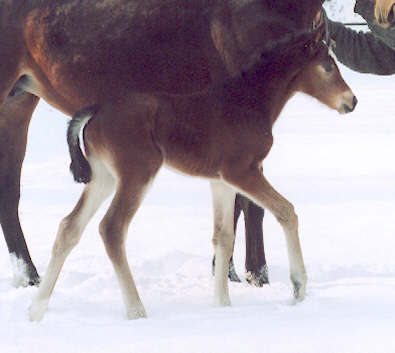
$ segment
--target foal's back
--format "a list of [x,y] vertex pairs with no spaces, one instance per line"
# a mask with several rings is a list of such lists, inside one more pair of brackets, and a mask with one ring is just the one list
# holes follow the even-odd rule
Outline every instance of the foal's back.
[[195,94],[187,95],[178,95],[163,93],[140,93],[134,92],[121,101],[113,102],[103,105],[90,122],[85,134],[85,142],[89,150],[103,158],[110,160],[116,169],[122,168],[127,159],[141,158],[150,161],[149,154],[160,155],[163,163],[188,175],[215,178],[219,177],[223,164],[232,164],[236,156],[251,154],[251,158],[261,160],[267,155],[272,144],[271,125],[269,116],[256,109],[242,105],[230,104],[222,86],[216,86]]

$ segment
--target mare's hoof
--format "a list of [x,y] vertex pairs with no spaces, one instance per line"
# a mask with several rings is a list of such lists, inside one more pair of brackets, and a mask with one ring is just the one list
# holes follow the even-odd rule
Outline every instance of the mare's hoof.
[[229,264],[229,272],[228,277],[230,281],[235,282],[241,282],[241,281],[239,277],[236,272],[233,261],[231,260]]
[[27,263],[22,259],[15,256],[11,256],[11,261],[13,269],[13,275],[12,282],[15,287],[19,287],[38,286],[40,282],[40,278],[35,267],[32,263]]
[[[229,265],[229,270],[228,277],[230,281],[240,283],[241,281],[239,277],[236,272],[234,264],[233,259],[231,259]],[[215,276],[215,257],[213,257],[212,264],[212,275]]]
[[40,277],[36,277],[38,278],[33,278],[29,280],[28,285],[31,286],[35,286],[39,287],[39,286],[41,282],[41,281]]
[[37,273],[35,269],[34,268],[34,273],[30,272],[29,274],[29,278],[28,285],[31,286],[36,286],[38,287],[40,285],[41,279],[39,275]]
[[266,264],[259,269],[260,270],[254,271],[247,271],[246,274],[246,279],[249,284],[256,287],[262,287],[266,284],[269,284],[268,271],[267,265]]

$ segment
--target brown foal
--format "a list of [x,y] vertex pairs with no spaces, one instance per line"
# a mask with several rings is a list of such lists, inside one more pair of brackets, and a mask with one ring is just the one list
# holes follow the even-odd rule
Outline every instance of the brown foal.
[[[298,235],[298,220],[292,204],[276,191],[266,179],[262,170],[262,162],[269,152],[273,144],[272,127],[289,98],[296,92],[304,92],[341,113],[352,112],[357,102],[355,96],[343,80],[333,59],[329,56],[327,46],[321,41],[324,29],[320,28],[312,32],[296,34],[265,49],[255,62],[239,76],[195,94],[183,95],[132,92],[128,95],[101,105],[90,107],[76,114],[69,125],[68,138],[72,160],[71,169],[77,181],[88,182],[74,210],[61,222],[48,269],[30,309],[30,319],[39,321],[44,315],[57,278],[67,256],[79,240],[86,225],[103,201],[116,189],[111,204],[100,225],[100,232],[119,281],[129,320],[146,316],[127,262],[125,243],[128,227],[146,192],[160,168],[165,165],[189,175],[207,178],[211,182],[214,210],[214,231],[213,242],[216,259],[215,274],[214,305],[230,306],[227,275],[229,260],[232,254],[234,235],[233,223],[234,201],[237,191],[272,212],[283,227],[286,238],[295,301],[302,301],[305,295],[307,278]],[[79,133],[83,126],[86,160],[79,146]]]

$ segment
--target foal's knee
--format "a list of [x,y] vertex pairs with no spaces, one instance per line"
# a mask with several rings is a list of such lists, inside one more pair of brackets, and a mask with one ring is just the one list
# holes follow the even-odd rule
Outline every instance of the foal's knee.
[[58,232],[57,238],[53,247],[53,254],[55,255],[64,253],[69,251],[77,245],[80,239],[81,235],[81,227],[75,221],[71,216],[66,217],[60,222]]
[[222,249],[231,256],[233,249],[233,244],[234,240],[232,236],[230,233],[223,230],[220,231],[215,233],[212,240],[213,245],[214,249],[218,247]]
[[99,226],[99,232],[102,238],[108,255],[113,262],[118,259],[121,254],[122,249],[123,237],[124,232],[123,227],[119,223],[112,219],[105,217],[101,222]]

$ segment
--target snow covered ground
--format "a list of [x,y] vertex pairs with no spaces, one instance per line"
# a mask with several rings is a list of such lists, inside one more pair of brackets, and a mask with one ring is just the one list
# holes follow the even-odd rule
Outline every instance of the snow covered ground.
[[[59,279],[46,316],[41,323],[30,323],[27,318],[27,310],[37,288],[13,288],[10,262],[4,241],[0,239],[0,353],[90,352],[145,353],[163,352],[214,353],[218,352],[237,353],[273,352],[290,353],[395,353],[395,123],[394,78],[355,74],[342,67],[342,73],[360,100],[357,110],[350,115],[340,116],[308,98],[299,95],[289,103],[276,125],[274,146],[264,165],[265,174],[275,187],[294,204],[300,220],[300,233],[309,279],[306,300],[298,305],[291,305],[292,296],[283,232],[273,217],[268,213],[263,224],[271,285],[254,289],[245,283],[229,285],[233,307],[227,308],[212,308],[213,282],[211,275],[211,243],[212,221],[210,192],[206,181],[181,176],[165,170],[160,173],[130,228],[127,246],[130,264],[141,296],[149,317],[135,321],[126,321],[119,288],[97,230],[98,223],[105,210],[104,206],[88,227],[80,243],[70,256]],[[22,180],[21,219],[32,256],[41,274],[45,272],[58,223],[74,206],[82,188],[73,182],[68,170],[69,161],[66,148],[66,118],[41,102],[32,122]],[[238,273],[244,275],[244,233],[241,219],[236,241],[235,260]]]

